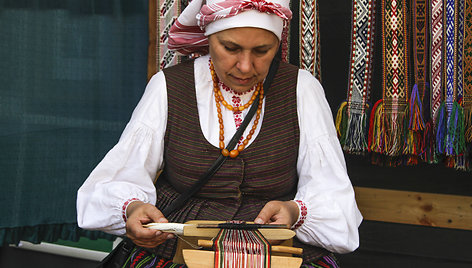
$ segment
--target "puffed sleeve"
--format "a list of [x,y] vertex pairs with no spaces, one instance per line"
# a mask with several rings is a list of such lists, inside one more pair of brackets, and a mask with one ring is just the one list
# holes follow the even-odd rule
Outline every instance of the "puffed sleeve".
[[118,142],[106,155],[102,161],[98,164],[78,191],[77,200],[77,218],[79,227],[92,230],[99,230],[117,235],[123,235],[125,231],[125,219],[123,213],[126,207],[131,201],[138,200],[148,203],[155,204],[156,200],[156,191],[153,183],[158,169],[162,168],[165,129],[167,121],[167,94],[164,74],[160,72],[151,78],[141,99],[134,111]]
[[346,253],[354,251],[359,246],[359,239],[358,228],[362,220],[362,216],[359,211],[355,200],[354,191],[348,175],[343,153],[336,134],[331,111],[324,94],[321,84],[308,72],[301,70],[298,75],[297,94],[297,102],[300,132],[300,144],[297,170],[299,177],[299,182],[295,199],[302,209],[300,215],[304,217],[303,222],[296,230],[297,236],[302,242],[325,248],[333,252]]

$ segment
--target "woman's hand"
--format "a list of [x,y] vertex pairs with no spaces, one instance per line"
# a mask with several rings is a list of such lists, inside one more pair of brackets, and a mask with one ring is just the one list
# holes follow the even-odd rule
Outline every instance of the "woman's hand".
[[141,225],[153,222],[158,223],[167,223],[168,221],[160,211],[155,206],[139,201],[135,201],[129,205],[126,211],[127,216],[126,229],[126,235],[138,246],[149,248],[153,248],[163,243],[168,239],[174,238],[173,234],[161,232],[162,231],[145,228]]
[[271,224],[269,223],[278,224],[284,224],[289,227],[293,226],[298,219],[299,215],[299,209],[297,204],[293,201],[269,201],[263,208],[258,215],[254,221],[255,223],[260,224]]

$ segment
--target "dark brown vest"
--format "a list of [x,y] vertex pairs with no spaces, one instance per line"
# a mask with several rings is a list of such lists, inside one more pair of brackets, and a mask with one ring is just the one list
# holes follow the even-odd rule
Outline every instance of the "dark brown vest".
[[[194,219],[215,220],[253,220],[268,200],[288,200],[293,199],[298,181],[296,168],[298,155],[299,137],[296,96],[298,68],[282,62],[270,89],[266,89],[265,112],[260,132],[253,142],[234,159],[228,158],[224,164],[210,180],[195,196],[190,199],[185,207],[168,216],[169,222],[183,222]],[[165,165],[164,175],[159,178],[157,189],[157,207],[162,209],[195,183],[201,175],[207,170],[220,154],[220,149],[210,144],[205,138],[201,130],[200,125],[195,90],[193,60],[164,70],[167,85],[168,99],[168,121],[165,136],[165,149],[164,153]],[[174,248],[173,242],[170,241],[163,246],[157,248],[158,254],[168,258],[172,256]]]

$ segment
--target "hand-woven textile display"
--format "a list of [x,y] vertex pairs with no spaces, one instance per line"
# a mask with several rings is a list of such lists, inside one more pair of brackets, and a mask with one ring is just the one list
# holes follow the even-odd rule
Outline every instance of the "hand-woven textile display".
[[[340,106],[336,122],[339,137],[345,151],[351,153],[365,152],[364,134],[368,128],[367,148],[375,163],[391,165],[408,164],[415,164],[421,161],[432,163],[444,162],[447,166],[462,170],[471,170],[472,130],[472,0],[382,0],[382,24],[376,32],[382,40],[382,47],[372,47],[370,53],[364,53],[360,59],[357,45],[365,41],[374,39],[372,29],[362,31],[364,39],[356,40],[359,35],[359,27],[352,27],[352,38],[348,95],[347,101]],[[371,58],[373,53],[381,53],[382,62],[376,63],[382,65],[382,99],[376,101],[371,110],[367,109],[371,89],[369,81],[370,69],[374,63]],[[363,21],[358,20],[359,16],[369,14],[361,7],[367,5],[368,0],[354,0],[353,5],[353,22],[356,26],[363,25]],[[371,118],[364,122],[358,118]],[[363,77],[367,83],[361,84]],[[369,37],[365,34],[372,33]]]

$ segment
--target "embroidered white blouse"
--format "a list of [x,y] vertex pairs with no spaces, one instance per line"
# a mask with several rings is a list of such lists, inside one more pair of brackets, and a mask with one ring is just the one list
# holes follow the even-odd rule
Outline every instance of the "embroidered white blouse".
[[[358,227],[362,221],[362,217],[357,207],[352,186],[348,176],[344,158],[333,123],[332,115],[321,85],[308,71],[300,70],[298,74],[297,89],[297,106],[300,134],[299,153],[297,167],[299,181],[295,199],[301,210],[296,236],[303,242],[325,248],[336,253],[346,253],[355,250],[359,244]],[[142,98],[133,113],[120,139],[91,173],[78,192],[77,201],[78,224],[81,228],[102,231],[118,235],[125,235],[125,221],[123,214],[127,204],[134,200],[140,200],[152,204],[156,203],[156,191],[153,183],[157,170],[163,167],[164,136],[167,122],[167,99],[166,82],[163,72],[158,72],[149,82]],[[195,60],[195,76],[197,103],[201,129],[206,139],[217,148],[219,143],[219,127],[213,91],[213,84],[209,69],[209,56],[204,56]],[[225,145],[234,133],[240,119],[244,117],[248,109],[237,115],[226,109],[222,109],[225,131]],[[232,100],[233,105],[248,103],[253,91],[241,95],[222,89],[225,100]],[[263,122],[264,107],[260,122],[248,146],[258,133]],[[246,137],[252,126],[252,121],[243,135]]]

